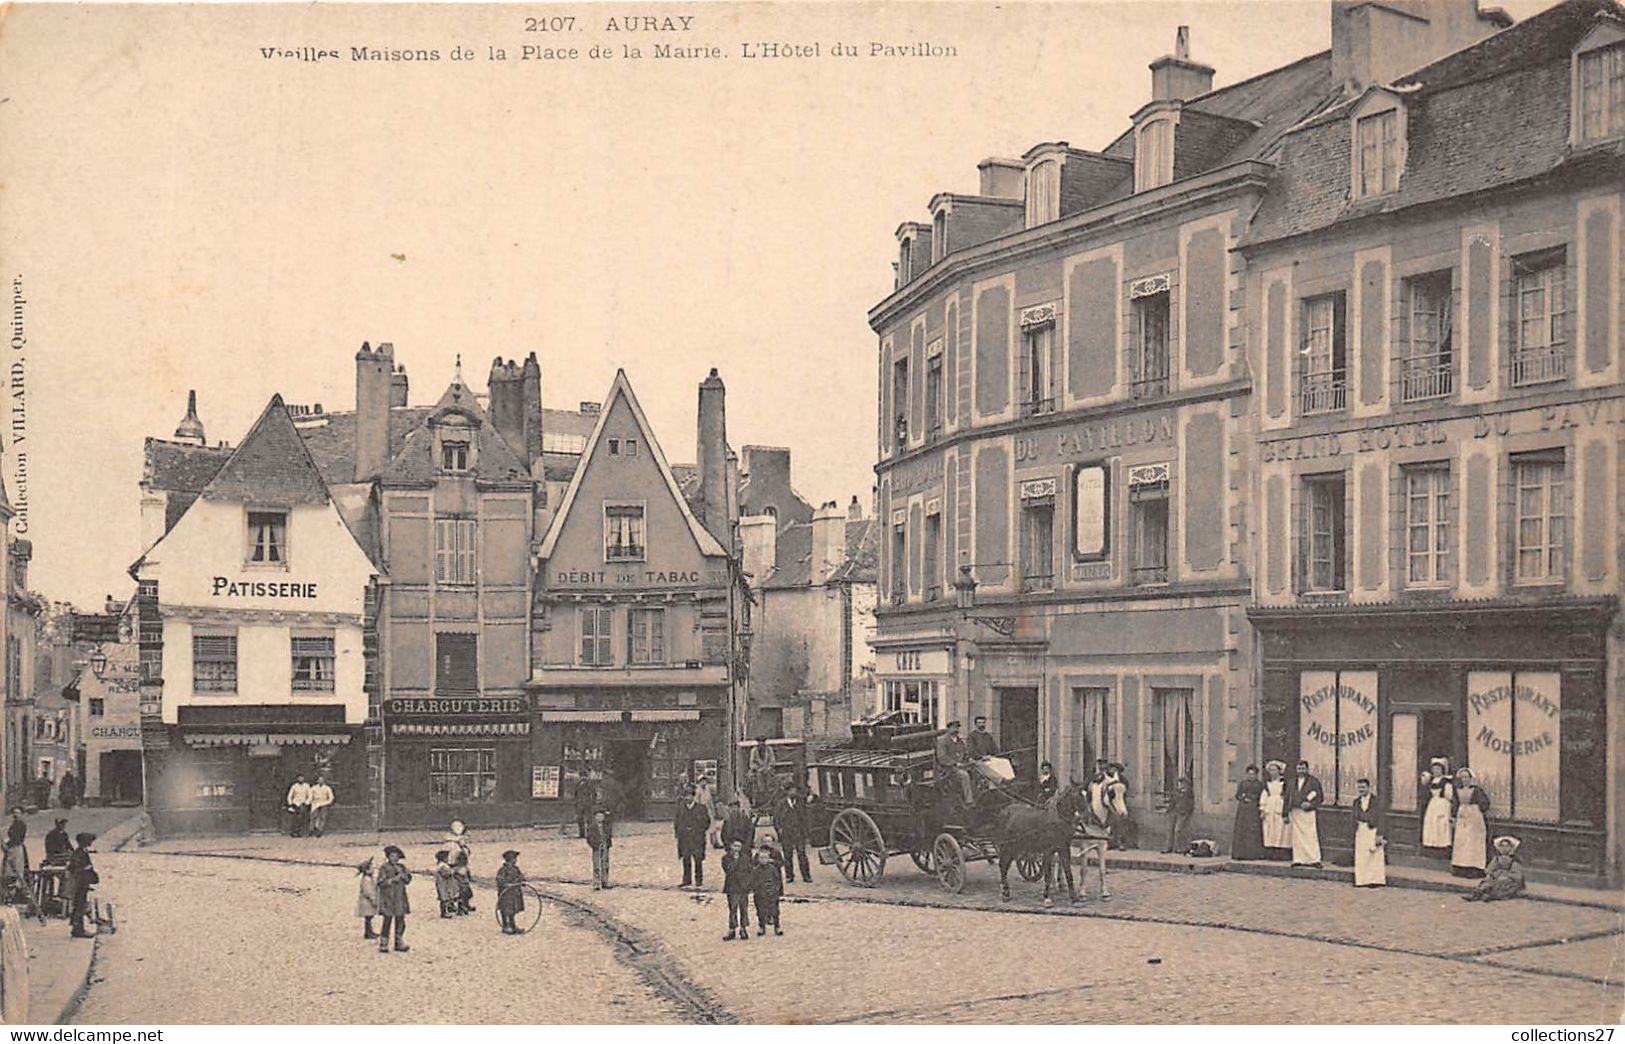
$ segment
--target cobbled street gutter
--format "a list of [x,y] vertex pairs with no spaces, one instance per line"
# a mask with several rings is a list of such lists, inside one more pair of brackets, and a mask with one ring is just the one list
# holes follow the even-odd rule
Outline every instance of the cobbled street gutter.
[[[573,919],[608,940],[616,960],[631,969],[652,992],[678,1009],[685,1023],[706,1025],[730,1025],[738,1023],[736,1017],[704,987],[689,979],[659,941],[620,920],[596,904],[566,896],[542,887],[539,882],[554,880],[547,878],[532,878],[527,881],[544,897],[575,914]],[[341,861],[288,858],[235,853],[159,852],[145,851],[140,855],[173,858],[203,858],[329,868],[353,869],[353,864]],[[494,878],[475,874],[471,881],[486,887],[494,887]],[[432,870],[414,869],[414,874],[432,876]],[[575,883],[564,880],[552,883]]]

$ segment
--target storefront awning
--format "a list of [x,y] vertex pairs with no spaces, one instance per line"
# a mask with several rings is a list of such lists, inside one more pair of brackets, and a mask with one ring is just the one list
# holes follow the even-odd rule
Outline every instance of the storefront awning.
[[541,715],[543,722],[621,722],[623,712],[619,710],[544,710]]
[[530,727],[528,722],[486,722],[482,723],[392,723],[390,730],[392,735],[403,736],[457,736],[474,735],[485,736],[508,735],[528,735]]
[[215,733],[205,734],[187,733],[184,738],[191,747],[206,748],[234,746],[337,745],[347,744],[351,739],[348,733],[277,733],[263,734],[235,733]]
[[637,722],[662,722],[695,721],[700,719],[700,712],[696,707],[687,709],[664,709],[632,710],[631,715],[631,720]]

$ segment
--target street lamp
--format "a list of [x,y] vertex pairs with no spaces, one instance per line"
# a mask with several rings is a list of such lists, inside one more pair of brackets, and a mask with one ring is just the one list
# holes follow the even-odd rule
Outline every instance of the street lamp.
[[104,652],[99,649],[89,657],[90,667],[97,678],[101,678],[107,665],[108,659]]

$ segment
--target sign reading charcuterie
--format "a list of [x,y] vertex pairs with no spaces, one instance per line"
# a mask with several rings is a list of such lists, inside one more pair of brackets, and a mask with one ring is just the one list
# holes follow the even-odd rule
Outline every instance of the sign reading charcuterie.
[[391,716],[406,716],[476,715],[480,716],[522,714],[528,712],[527,701],[522,697],[450,697],[439,696],[420,698],[403,697],[390,699],[386,703],[386,710]]

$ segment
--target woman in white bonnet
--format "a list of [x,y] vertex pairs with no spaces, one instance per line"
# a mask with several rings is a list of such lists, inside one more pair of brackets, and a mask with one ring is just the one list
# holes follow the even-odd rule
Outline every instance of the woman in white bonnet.
[[1422,776],[1422,783],[1427,789],[1427,796],[1423,814],[1421,833],[1421,843],[1424,848],[1433,850],[1432,854],[1442,857],[1452,846],[1452,803],[1455,792],[1454,784],[1449,777],[1448,759],[1442,757],[1436,757],[1431,760],[1429,772]]

